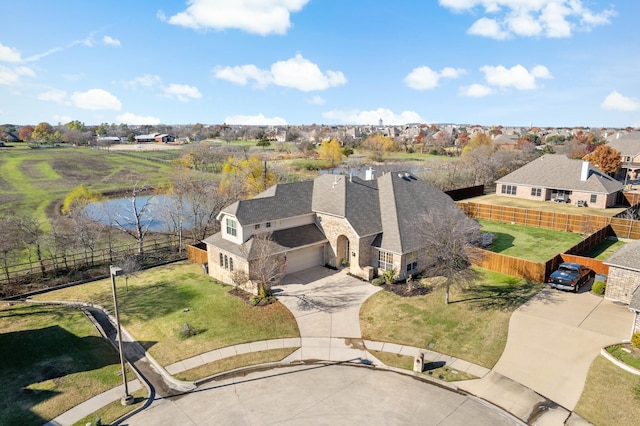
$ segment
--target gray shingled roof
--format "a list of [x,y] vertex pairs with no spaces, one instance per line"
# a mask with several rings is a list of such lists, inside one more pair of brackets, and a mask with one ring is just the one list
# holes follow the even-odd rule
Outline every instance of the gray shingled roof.
[[424,247],[424,243],[416,230],[416,226],[421,216],[434,209],[450,209],[451,214],[459,214],[464,218],[464,213],[459,209],[451,198],[440,190],[409,174],[393,172],[385,174],[378,179],[380,209],[383,229],[382,234],[374,242],[374,246],[397,253],[405,253],[414,251]]
[[281,219],[290,217],[294,217],[312,213],[311,208],[311,198],[313,186],[313,181],[306,181],[292,183],[278,184],[271,187],[264,192],[252,199],[238,201],[223,209],[220,212],[234,215],[243,226]]
[[359,178],[342,175],[322,175],[314,180],[312,206],[314,212],[324,213],[346,218],[359,236],[373,235],[382,231],[380,215],[380,205],[378,201],[377,181],[366,181]]
[[634,157],[640,154],[640,137],[636,138],[626,138],[614,139],[608,142],[607,145],[621,153],[621,155]]
[[[297,227],[274,231],[271,235],[271,239],[266,241],[270,245],[269,252],[274,254],[283,253],[295,249],[322,243],[328,241],[324,235],[314,223]],[[251,238],[241,246],[237,244],[222,238],[221,233],[216,234],[204,240],[205,243],[213,245],[242,258],[251,259],[258,257],[261,250],[256,245],[256,240]]]
[[613,266],[632,270],[640,272],[640,240],[635,240],[625,245],[612,254],[604,263]]
[[607,194],[614,193],[623,189],[623,184],[608,176],[595,167],[590,166],[589,178],[585,181],[581,181],[582,160],[572,160],[561,154],[546,154],[496,181],[499,184],[505,184],[520,185],[576,191]]

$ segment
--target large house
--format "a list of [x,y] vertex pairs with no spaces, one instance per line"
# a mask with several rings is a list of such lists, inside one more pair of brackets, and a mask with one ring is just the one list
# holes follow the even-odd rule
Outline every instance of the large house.
[[630,180],[640,179],[640,132],[635,131],[630,133],[624,133],[618,132],[608,140],[607,145],[620,152],[621,160],[621,166],[618,175],[621,179]]
[[427,265],[427,254],[416,227],[420,217],[435,209],[449,209],[454,214],[464,215],[448,195],[408,173],[387,173],[375,179],[372,170],[368,170],[365,179],[342,175],[322,175],[313,181],[279,184],[272,187],[252,199],[238,201],[223,209],[218,216],[221,224],[220,232],[204,240],[207,246],[209,274],[222,282],[233,283],[234,271],[241,270],[249,274],[258,256],[264,256],[264,243],[256,244],[256,233],[270,232],[269,255],[289,273],[320,265],[335,267],[349,267],[351,274],[370,280],[380,270],[395,270],[398,277],[402,278],[425,269]]
[[588,161],[570,159],[563,154],[546,154],[496,181],[497,186],[496,191],[497,195],[540,201],[557,201],[568,202],[589,207],[606,208],[616,205],[618,194],[623,188],[623,184],[591,165]]
[[605,296],[607,298],[629,304],[635,291],[640,287],[640,240],[635,240],[623,246],[608,258],[604,263],[609,266]]

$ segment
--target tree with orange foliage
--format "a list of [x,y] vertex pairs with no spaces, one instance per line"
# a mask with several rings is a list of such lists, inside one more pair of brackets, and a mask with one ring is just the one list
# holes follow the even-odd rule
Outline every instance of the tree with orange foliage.
[[606,145],[598,145],[593,152],[583,158],[588,161],[593,165],[596,166],[606,173],[611,174],[618,170],[621,164],[620,152]]

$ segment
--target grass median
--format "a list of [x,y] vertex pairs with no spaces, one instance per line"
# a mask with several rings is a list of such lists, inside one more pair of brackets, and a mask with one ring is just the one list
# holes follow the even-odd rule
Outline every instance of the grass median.
[[387,291],[378,292],[369,298],[364,304],[360,312],[360,319],[363,338],[371,340],[389,342],[429,349],[465,360],[489,368],[497,362],[505,347],[511,313],[543,288],[542,284],[532,282],[485,270],[480,270],[483,279],[467,290],[451,289],[451,303],[445,306],[443,290],[436,290],[424,296],[408,297],[401,297]]
[[[247,342],[299,336],[297,324],[292,314],[280,302],[262,307],[250,307],[238,298],[228,294],[232,287],[222,285],[203,273],[200,266],[186,261],[144,271],[129,279],[127,291],[124,277],[116,278],[121,321],[124,327],[143,345],[160,364],[166,365],[218,348]],[[112,311],[113,306],[110,280],[102,280],[42,295],[37,299],[50,300],[85,301],[99,304]],[[179,335],[178,331],[187,322],[198,332],[195,336],[183,339]]]

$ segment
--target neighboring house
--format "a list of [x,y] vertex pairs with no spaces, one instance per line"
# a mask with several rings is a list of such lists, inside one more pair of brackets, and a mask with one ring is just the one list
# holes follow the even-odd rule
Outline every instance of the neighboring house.
[[620,152],[621,160],[621,164],[620,169],[617,175],[620,179],[628,179],[633,180],[640,179],[640,132],[635,131],[630,133],[622,133],[618,132],[608,138],[607,145]]
[[604,173],[586,161],[570,159],[561,154],[546,154],[496,181],[497,186],[496,193],[499,195],[539,201],[561,201],[575,204],[579,201],[588,207],[605,208],[616,205],[618,194],[623,188],[623,184]]
[[371,168],[364,179],[342,175],[323,175],[311,181],[275,185],[254,198],[236,202],[222,210],[218,217],[221,223],[221,231],[203,241],[207,244],[209,275],[221,281],[232,284],[233,271],[241,270],[249,274],[257,252],[252,236],[262,232],[271,232],[271,253],[275,262],[283,264],[287,274],[320,265],[339,267],[348,264],[351,274],[370,280],[379,270],[395,270],[400,279],[426,269],[428,261],[426,251],[415,225],[420,217],[435,209],[448,209],[465,217],[450,197],[439,190],[407,173],[387,173],[374,180]]
[[175,137],[167,134],[153,133],[154,134],[139,135],[134,138],[137,143],[154,142],[175,142]]
[[625,245],[618,250],[605,261],[603,263],[609,266],[609,271],[605,293],[605,297],[628,304],[631,303],[632,296],[640,286],[640,240],[635,240]]

